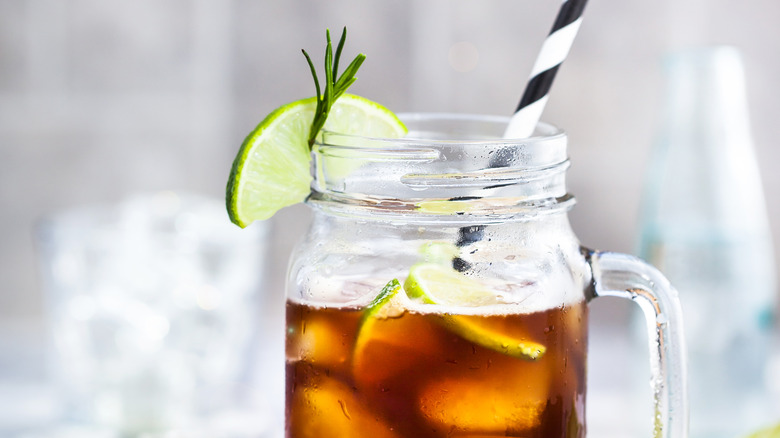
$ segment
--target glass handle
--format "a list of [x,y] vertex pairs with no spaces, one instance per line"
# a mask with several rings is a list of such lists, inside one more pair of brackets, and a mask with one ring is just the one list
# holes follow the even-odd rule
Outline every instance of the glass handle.
[[688,418],[686,361],[681,308],[677,292],[659,271],[636,257],[617,253],[588,251],[587,254],[593,275],[593,297],[610,296],[630,299],[640,306],[644,314],[649,337],[651,380],[654,397],[654,438],[684,438],[688,436]]

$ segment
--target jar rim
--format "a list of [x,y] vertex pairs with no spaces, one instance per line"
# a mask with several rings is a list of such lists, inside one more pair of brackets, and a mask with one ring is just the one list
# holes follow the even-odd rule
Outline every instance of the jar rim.
[[[428,143],[433,140],[439,144],[462,145],[515,145],[519,143],[540,143],[557,140],[566,137],[566,132],[555,125],[544,122],[539,122],[531,136],[526,138],[504,138],[500,135],[487,135],[483,137],[453,138],[432,138],[419,136],[411,128],[408,136],[400,138],[392,138],[339,133],[323,128],[322,133],[315,142],[318,145],[332,145],[336,146],[360,144],[370,144],[374,147],[406,147],[417,146],[421,143]],[[400,120],[408,125],[424,124],[428,125],[443,122],[479,123],[494,130],[502,135],[511,118],[504,116],[463,113],[429,112],[406,112],[396,114]]]
[[510,117],[451,113],[405,113],[398,116],[409,127],[409,135],[402,138],[382,138],[323,132],[312,150],[312,192],[307,202],[330,211],[345,210],[350,215],[413,215],[418,218],[447,216],[458,221],[492,217],[502,221],[509,216],[515,217],[568,210],[574,201],[565,189],[565,172],[569,165],[566,133],[552,124],[539,123],[533,137],[521,139],[502,138]]

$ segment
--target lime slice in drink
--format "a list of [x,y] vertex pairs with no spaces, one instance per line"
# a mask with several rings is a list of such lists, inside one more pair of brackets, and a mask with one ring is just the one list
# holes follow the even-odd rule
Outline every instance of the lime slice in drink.
[[[227,210],[232,221],[243,228],[255,221],[267,219],[280,209],[303,201],[309,193],[311,179],[309,166],[310,156],[308,137],[316,106],[316,98],[309,98],[287,104],[273,111],[246,137],[233,163],[226,191]],[[361,97],[344,93],[332,106],[324,129],[345,134],[375,137],[396,138],[405,135],[407,131],[404,125],[391,111],[380,105]]]
[[[423,303],[449,306],[467,307],[497,304],[502,302],[496,294],[479,282],[451,268],[436,263],[426,263],[413,266],[404,284],[404,289],[409,297],[420,299]],[[467,340],[484,347],[516,358],[536,360],[542,357],[547,349],[544,345],[523,339],[518,339],[482,326],[473,317],[441,313],[436,315],[440,322],[450,330]]]
[[422,244],[419,251],[422,261],[429,263],[433,263],[442,265],[451,266],[453,259],[459,256],[460,252],[459,248],[454,243],[448,242],[442,242],[433,241]]
[[455,213],[472,211],[477,207],[469,202],[461,202],[450,200],[432,200],[430,201],[423,201],[416,204],[416,208],[421,212],[431,214],[435,214],[450,215]]
[[399,293],[398,292],[402,290],[400,283],[397,279],[393,279],[385,285],[380,292],[364,310],[364,314],[363,318],[364,320],[371,317],[386,317],[391,316],[387,314],[390,309],[384,306]]
[[360,325],[353,355],[358,355],[364,348],[366,343],[372,335],[374,325],[378,319],[396,316],[400,316],[405,310],[405,306],[392,305],[388,304],[397,297],[401,297],[397,294],[403,290],[400,283],[397,279],[393,279],[385,285],[380,292],[364,310]]
[[475,307],[503,303],[495,293],[479,282],[445,265],[438,263],[423,263],[412,266],[403,287],[410,298],[420,298],[424,303],[451,306],[462,306]]
[[352,354],[352,375],[358,388],[374,388],[377,383],[412,371],[419,366],[421,360],[443,354],[440,339],[436,334],[436,322],[418,316],[414,318],[407,313],[411,304],[398,280],[391,280],[377,295],[375,299],[364,309],[359,323],[358,332]]

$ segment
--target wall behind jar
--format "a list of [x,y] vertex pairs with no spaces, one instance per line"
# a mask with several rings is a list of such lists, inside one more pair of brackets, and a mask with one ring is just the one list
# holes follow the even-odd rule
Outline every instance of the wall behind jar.
[[[76,205],[114,201],[136,192],[179,190],[221,197],[232,158],[245,134],[267,113],[284,102],[312,95],[314,88],[300,48],[306,48],[320,64],[325,28],[350,27],[345,57],[351,58],[359,50],[369,56],[352,91],[383,103],[396,111],[441,111],[510,114],[519,98],[534,59],[560,3],[529,0],[448,0],[369,2],[359,0],[313,1],[194,0],[111,2],[92,0],[7,0],[0,3],[0,275],[0,319],[41,319],[43,303],[32,236],[35,221],[45,214]],[[770,167],[780,161],[780,125],[773,120],[780,111],[780,58],[768,54],[780,53],[779,3],[773,0],[665,0],[656,2],[592,0],[570,58],[559,73],[544,119],[567,129],[571,138],[570,188],[580,201],[571,218],[585,245],[627,252],[634,251],[640,188],[647,156],[658,121],[663,89],[658,58],[668,50],[702,44],[731,44],[742,50],[747,70],[749,103],[776,248],[780,248],[780,174]],[[281,303],[287,255],[310,218],[306,207],[298,206],[281,211],[272,221],[275,229],[267,290],[272,302]]]

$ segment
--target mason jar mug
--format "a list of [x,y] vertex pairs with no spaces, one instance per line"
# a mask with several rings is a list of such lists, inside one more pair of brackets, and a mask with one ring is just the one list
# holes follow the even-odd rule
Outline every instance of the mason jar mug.
[[588,334],[588,302],[600,296],[618,296],[638,302],[647,318],[655,412],[653,437],[686,437],[685,361],[680,310],[676,292],[656,269],[631,256],[582,248],[566,217],[575,202],[564,186],[568,166],[566,133],[550,125],[539,124],[534,137],[519,140],[501,139],[507,118],[443,114],[409,114],[402,117],[411,132],[403,139],[368,138],[324,132],[312,151],[312,191],[307,201],[314,215],[310,230],[292,254],[287,284],[286,375],[286,433],[288,437],[469,437],[512,436],[553,438],[585,436],[586,357]]

